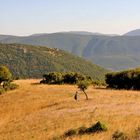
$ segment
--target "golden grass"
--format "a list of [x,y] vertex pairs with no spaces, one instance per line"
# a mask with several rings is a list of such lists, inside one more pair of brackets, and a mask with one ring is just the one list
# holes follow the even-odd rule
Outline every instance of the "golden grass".
[[60,136],[64,134],[64,132],[70,129],[74,129],[78,128],[82,126],[90,126],[98,121],[102,121],[106,124],[108,128],[107,132],[91,135],[75,136],[69,139],[74,140],[110,140],[113,132],[117,130],[121,130],[129,135],[131,135],[136,128],[140,125],[140,91],[126,91],[120,90],[120,91],[100,89],[95,89],[91,87],[87,90],[90,100],[88,101],[85,100],[84,94],[81,94],[78,102],[73,99],[74,94],[77,89],[76,86],[64,85],[59,86],[57,85],[42,85],[36,84],[39,80],[20,80],[15,82],[20,86],[17,90],[11,91],[7,93],[0,96],[0,140],[47,140],[56,136]]

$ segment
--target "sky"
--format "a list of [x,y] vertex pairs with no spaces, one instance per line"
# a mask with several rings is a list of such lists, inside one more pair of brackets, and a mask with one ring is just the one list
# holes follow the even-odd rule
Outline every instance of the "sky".
[[38,33],[49,33],[65,31],[81,31],[98,32],[108,34],[123,34],[131,30],[140,28],[140,0],[0,0],[0,34],[17,35],[28,35]]

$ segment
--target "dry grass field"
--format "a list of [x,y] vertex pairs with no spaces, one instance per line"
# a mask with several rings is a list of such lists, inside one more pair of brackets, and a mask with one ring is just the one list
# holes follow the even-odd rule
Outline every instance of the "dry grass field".
[[69,85],[41,85],[37,84],[40,80],[18,80],[20,81],[15,81],[20,87],[16,90],[8,92],[0,96],[0,140],[45,140],[56,139],[53,137],[63,135],[66,131],[70,129],[74,129],[78,128],[82,126],[90,126],[98,121],[102,121],[107,125],[108,129],[106,132],[89,135],[79,135],[69,138],[65,138],[68,140],[111,140],[112,133],[118,130],[125,132],[129,136],[133,135],[134,130],[140,125],[140,91],[126,91],[120,90],[120,91],[101,89],[96,89],[91,87],[87,90],[90,100],[86,101],[84,94],[81,94],[79,100],[75,101],[73,97],[77,87]]

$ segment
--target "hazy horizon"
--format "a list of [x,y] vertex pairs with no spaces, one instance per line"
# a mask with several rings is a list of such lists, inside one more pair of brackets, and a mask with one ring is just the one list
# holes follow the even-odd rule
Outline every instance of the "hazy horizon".
[[[23,36],[28,36],[40,34],[51,34],[60,33],[64,33],[77,32],[87,32],[95,34],[93,33],[97,34],[95,33],[99,34],[104,35],[114,35],[118,36],[116,35],[120,36],[125,35],[123,34],[128,33],[126,32],[121,34],[110,33],[96,32],[81,30],[75,30],[73,31],[58,31],[54,32],[56,31],[52,32],[38,32],[26,34],[11,34],[7,33],[9,34],[0,33],[0,35],[7,35],[11,36],[9,35],[14,36],[18,36],[23,37],[21,36],[25,37]],[[136,29],[131,29],[134,30]],[[130,31],[131,31],[131,30],[130,29]],[[129,31],[128,30],[128,32],[129,32]]]
[[140,1],[138,0],[109,0],[106,1],[102,0],[44,0],[39,0],[41,1],[33,0],[21,0],[23,1],[15,0],[0,0],[1,3],[0,8],[1,10],[0,15],[1,19],[0,26],[0,34],[24,36],[30,35],[38,33],[53,33],[57,32],[78,31],[84,31],[96,33],[111,34],[116,34],[121,35],[133,30],[140,28],[140,17],[138,13],[140,13],[140,7],[139,9]]

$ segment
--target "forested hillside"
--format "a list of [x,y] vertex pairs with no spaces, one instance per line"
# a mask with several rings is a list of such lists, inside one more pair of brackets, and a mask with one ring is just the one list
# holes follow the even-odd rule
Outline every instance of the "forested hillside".
[[44,73],[56,71],[61,72],[68,72],[66,71],[76,72],[90,76],[95,80],[104,80],[104,76],[107,71],[107,70],[91,63],[79,57],[70,54],[58,49],[54,48],[55,49],[45,47],[33,46],[29,45],[9,44],[0,44],[0,63],[1,65],[5,65],[10,69],[14,76],[14,77],[29,78],[41,78]]

